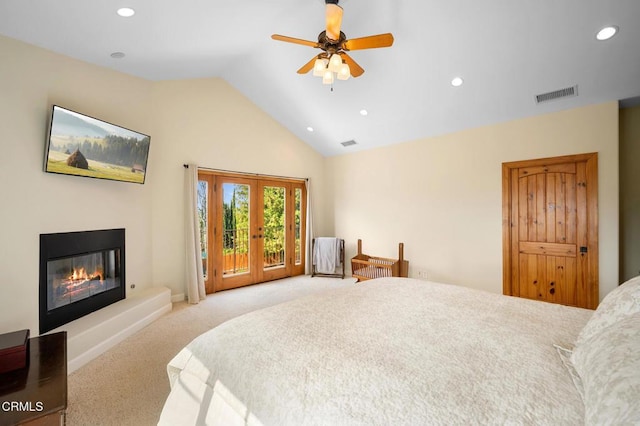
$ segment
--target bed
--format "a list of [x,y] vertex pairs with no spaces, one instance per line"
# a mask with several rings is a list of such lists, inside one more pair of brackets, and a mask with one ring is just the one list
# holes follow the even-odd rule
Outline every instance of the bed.
[[611,423],[638,424],[640,420],[640,362],[640,279],[609,294],[596,312],[577,308],[493,294],[461,287],[406,278],[380,278],[358,285],[306,297],[237,317],[203,334],[186,346],[167,366],[171,388],[158,424],[289,425],[546,424],[574,425]]

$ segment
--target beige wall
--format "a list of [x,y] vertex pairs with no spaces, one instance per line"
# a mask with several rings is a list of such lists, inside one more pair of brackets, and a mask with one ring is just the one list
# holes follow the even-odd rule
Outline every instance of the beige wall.
[[[227,84],[218,79],[155,83],[98,67],[0,36],[0,142],[3,152],[0,174],[0,333],[28,327],[35,336],[38,331],[38,288],[39,234],[124,227],[127,233],[127,297],[146,287],[166,285],[176,294],[184,293],[183,166],[184,162],[195,162],[202,166],[290,176],[307,177],[322,191],[323,169],[322,157],[287,131]],[[140,185],[43,173],[43,166],[48,120],[52,103],[151,135],[150,155],[146,184]]]
[[[39,234],[44,233],[123,227],[127,229],[127,295],[146,287],[166,285],[176,294],[184,293],[183,163],[194,162],[202,166],[247,172],[312,178],[315,235],[336,235],[346,238],[350,256],[354,254],[356,238],[362,238],[367,252],[394,258],[399,240],[404,242],[413,277],[419,268],[427,271],[431,279],[501,292],[501,198],[500,164],[505,161],[596,151],[600,154],[600,249],[601,297],[618,283],[618,110],[615,102],[476,129],[346,156],[324,159],[223,81],[217,78],[186,81],[151,82],[104,69],[0,36],[0,140],[3,156],[0,174],[0,333],[25,327],[38,334],[38,266]],[[140,185],[48,174],[42,171],[48,117],[53,103],[152,135],[147,183]]]
[[620,110],[620,222],[620,281],[624,281],[640,274],[640,169],[638,165],[640,161],[640,106]]
[[51,104],[58,104],[148,134],[152,133],[151,119],[148,106],[151,100],[151,84],[145,81],[84,63],[0,36],[0,141],[2,156],[0,173],[0,332],[29,327],[33,335],[38,335],[38,300],[39,234],[125,227],[127,231],[127,284],[151,285],[151,186],[43,173],[43,167],[46,136]]
[[365,253],[397,258],[397,242],[405,242],[405,256],[410,262],[410,276],[418,276],[418,270],[426,270],[430,280],[457,284],[502,293],[501,163],[505,162],[590,152],[599,153],[600,279],[601,297],[617,285],[618,277],[618,104],[613,102],[510,122],[348,155],[326,159],[327,193],[333,194],[333,203],[326,208],[334,217],[336,234],[346,239],[349,258],[354,254],[357,239],[362,238]]
[[[154,88],[154,105],[153,114],[155,122],[154,159],[153,167],[163,171],[153,176],[149,183],[154,187],[153,204],[153,284],[169,286],[174,294],[183,292],[184,284],[184,172],[183,163],[194,163],[204,167],[236,171],[294,177],[310,177],[314,191],[322,192],[323,170],[323,157],[294,136],[221,79],[210,79],[160,82]],[[316,224],[321,230],[326,228],[326,222],[319,213]],[[316,196],[314,210],[320,213],[321,203]]]

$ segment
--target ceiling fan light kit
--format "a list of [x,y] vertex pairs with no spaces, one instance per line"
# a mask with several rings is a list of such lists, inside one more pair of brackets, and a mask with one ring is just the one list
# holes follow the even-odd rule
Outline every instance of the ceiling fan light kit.
[[324,58],[319,58],[314,61],[313,75],[318,77],[322,77],[324,74],[324,72],[327,68],[329,61],[328,59]]
[[343,64],[342,64],[337,74],[337,78],[340,80],[346,80],[351,76],[350,69],[349,65],[345,63]]
[[343,62],[342,59],[339,54],[334,54],[330,57],[328,69],[336,74],[340,69],[341,66]]
[[328,85],[329,85],[333,84],[334,80],[334,76],[333,72],[327,69],[324,73],[323,76],[322,80],[323,84]]
[[318,36],[318,41],[316,42],[275,34],[272,35],[272,39],[321,49],[323,52],[302,66],[297,72],[304,75],[313,69],[313,76],[322,77],[323,84],[333,84],[335,79],[346,80],[352,77],[359,77],[364,73],[364,69],[353,60],[346,52],[356,50],[387,47],[392,46],[394,39],[392,33],[387,33],[348,40],[340,28],[342,23],[343,9],[338,4],[339,0],[325,0],[326,8],[326,28]]

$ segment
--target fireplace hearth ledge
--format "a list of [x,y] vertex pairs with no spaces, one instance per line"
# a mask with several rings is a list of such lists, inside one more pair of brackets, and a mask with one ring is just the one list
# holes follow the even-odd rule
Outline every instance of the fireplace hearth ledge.
[[55,329],[45,334],[67,331],[68,374],[72,373],[90,361],[151,323],[172,309],[171,292],[167,287],[154,287],[141,290],[136,294]]

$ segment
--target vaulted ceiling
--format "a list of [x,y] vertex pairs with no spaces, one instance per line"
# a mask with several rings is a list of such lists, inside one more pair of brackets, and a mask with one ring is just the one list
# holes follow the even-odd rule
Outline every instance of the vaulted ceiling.
[[[275,33],[315,41],[325,26],[325,0],[190,0],[181,2],[165,0],[58,0],[54,1],[6,0],[0,1],[0,34],[95,64],[151,80],[222,77],[297,136],[327,157],[590,104],[640,97],[640,0],[448,0],[340,0],[344,13],[341,30],[351,39],[390,31],[396,40],[391,48],[352,51],[349,55],[366,70],[361,77],[335,82],[332,90],[310,74],[300,75],[295,72],[320,51],[311,47],[274,41],[269,37]],[[537,104],[536,95],[577,86],[577,95]],[[620,28],[612,39],[598,42],[595,33],[609,24]],[[124,5],[133,8],[136,14],[128,18],[119,17],[115,11]],[[464,83],[459,88],[451,85],[453,77],[461,77]],[[340,143],[354,139],[358,144],[345,148]],[[126,54],[123,58],[111,58],[116,51]]]

